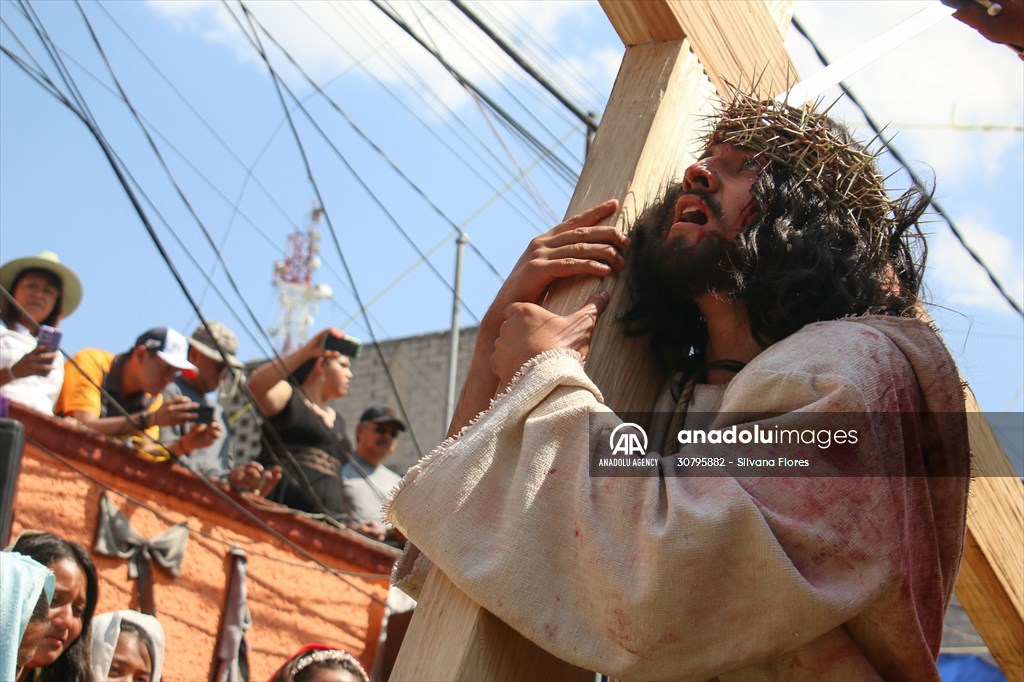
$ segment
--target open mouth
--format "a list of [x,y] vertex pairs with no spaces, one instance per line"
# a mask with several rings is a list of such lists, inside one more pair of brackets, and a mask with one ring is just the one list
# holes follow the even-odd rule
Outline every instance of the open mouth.
[[708,219],[706,214],[698,208],[694,207],[683,211],[679,216],[678,222],[689,223],[693,223],[699,225],[706,225]]
[[699,197],[692,195],[683,195],[677,202],[675,209],[674,223],[689,223],[701,226],[707,225],[708,219],[708,211]]

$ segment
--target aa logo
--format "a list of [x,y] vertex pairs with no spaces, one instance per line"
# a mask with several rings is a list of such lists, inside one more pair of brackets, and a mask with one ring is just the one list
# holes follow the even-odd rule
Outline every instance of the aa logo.
[[611,432],[609,439],[609,445],[612,451],[611,455],[634,456],[645,456],[649,438],[643,428],[634,423],[622,423]]

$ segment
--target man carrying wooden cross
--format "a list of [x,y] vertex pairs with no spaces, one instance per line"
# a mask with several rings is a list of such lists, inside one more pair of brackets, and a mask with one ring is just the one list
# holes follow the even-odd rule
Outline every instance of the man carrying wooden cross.
[[[629,238],[598,222],[617,212],[616,200],[594,207],[533,240],[483,320],[456,423],[485,410],[474,423],[411,470],[387,509],[392,522],[415,543],[395,570],[397,583],[415,595],[432,561],[468,596],[544,649],[575,665],[624,679],[935,680],[943,617],[952,593],[963,545],[969,463],[963,391],[952,359],[933,329],[915,316],[925,248],[917,223],[928,201],[916,190],[890,200],[872,154],[852,141],[845,128],[813,110],[736,93],[712,121],[702,157],[636,220]],[[605,276],[624,268],[630,287],[625,332],[645,335],[667,383],[642,461],[656,466],[611,476],[594,463],[626,460],[611,437],[619,423],[582,367],[594,325],[610,297],[599,291],[579,310],[562,317],[537,306],[551,282],[576,275]],[[812,440],[762,442],[751,450],[707,436],[713,432],[812,434]],[[760,463],[745,469],[738,455]],[[682,439],[699,430],[707,440]]]

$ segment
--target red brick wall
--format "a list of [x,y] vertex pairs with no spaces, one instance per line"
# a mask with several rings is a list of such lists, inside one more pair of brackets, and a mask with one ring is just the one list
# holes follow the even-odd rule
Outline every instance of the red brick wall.
[[[27,446],[16,488],[14,534],[28,528],[50,531],[92,548],[100,496],[107,486],[128,497],[107,493],[143,537],[153,537],[178,521],[187,523],[191,532],[178,579],[154,566],[156,610],[167,636],[165,678],[170,681],[208,679],[230,571],[230,548],[237,545],[247,552],[247,588],[253,626],[249,633],[251,680],[265,680],[294,651],[306,643],[324,642],[354,653],[368,669],[375,654],[382,608],[363,593],[386,599],[387,575],[396,552],[348,532],[331,529],[284,512],[283,508],[255,509],[256,513],[332,569],[368,574],[372,577],[338,577],[327,572],[242,516],[181,468],[142,461],[120,446],[104,442],[45,417],[26,413],[11,415],[26,424],[27,437],[43,447]],[[126,561],[93,554],[100,576],[99,612],[138,607],[134,582],[128,579]],[[46,453],[57,453],[67,464]]]

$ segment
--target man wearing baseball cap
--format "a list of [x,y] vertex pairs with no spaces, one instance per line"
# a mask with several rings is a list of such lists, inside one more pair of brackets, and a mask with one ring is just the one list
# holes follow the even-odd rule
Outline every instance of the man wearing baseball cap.
[[188,343],[181,333],[168,327],[159,327],[148,330],[139,336],[130,350],[118,355],[99,349],[84,349],[73,356],[74,363],[68,363],[63,386],[57,402],[56,412],[76,419],[89,428],[106,435],[130,438],[146,452],[158,455],[183,456],[198,448],[209,446],[220,434],[220,424],[203,425],[192,430],[165,448],[158,443],[160,426],[176,426],[196,419],[198,404],[182,396],[165,402],[159,392],[181,371],[194,373],[197,369],[187,358]]
[[[382,465],[383,461],[395,452],[398,435],[406,430],[406,426],[391,407],[375,404],[364,411],[356,428],[356,450],[351,459],[342,469],[343,496],[347,507],[357,522],[380,522],[384,496],[401,481],[402,476]],[[389,525],[386,530],[389,536],[393,528]]]
[[[281,477],[280,467],[274,467],[267,473],[259,462],[236,463],[230,429],[219,402],[209,400],[207,396],[218,389],[229,372],[243,368],[245,364],[236,357],[239,345],[236,335],[225,324],[215,321],[208,321],[199,325],[189,338],[188,361],[196,367],[196,372],[178,374],[161,392],[165,403],[186,399],[200,406],[212,408],[211,424],[216,423],[221,428],[218,437],[206,447],[200,447],[179,459],[179,463],[210,478],[227,483],[238,492],[255,491],[262,495],[269,491]],[[198,425],[183,424],[160,427],[159,438],[162,443],[170,447]]]

